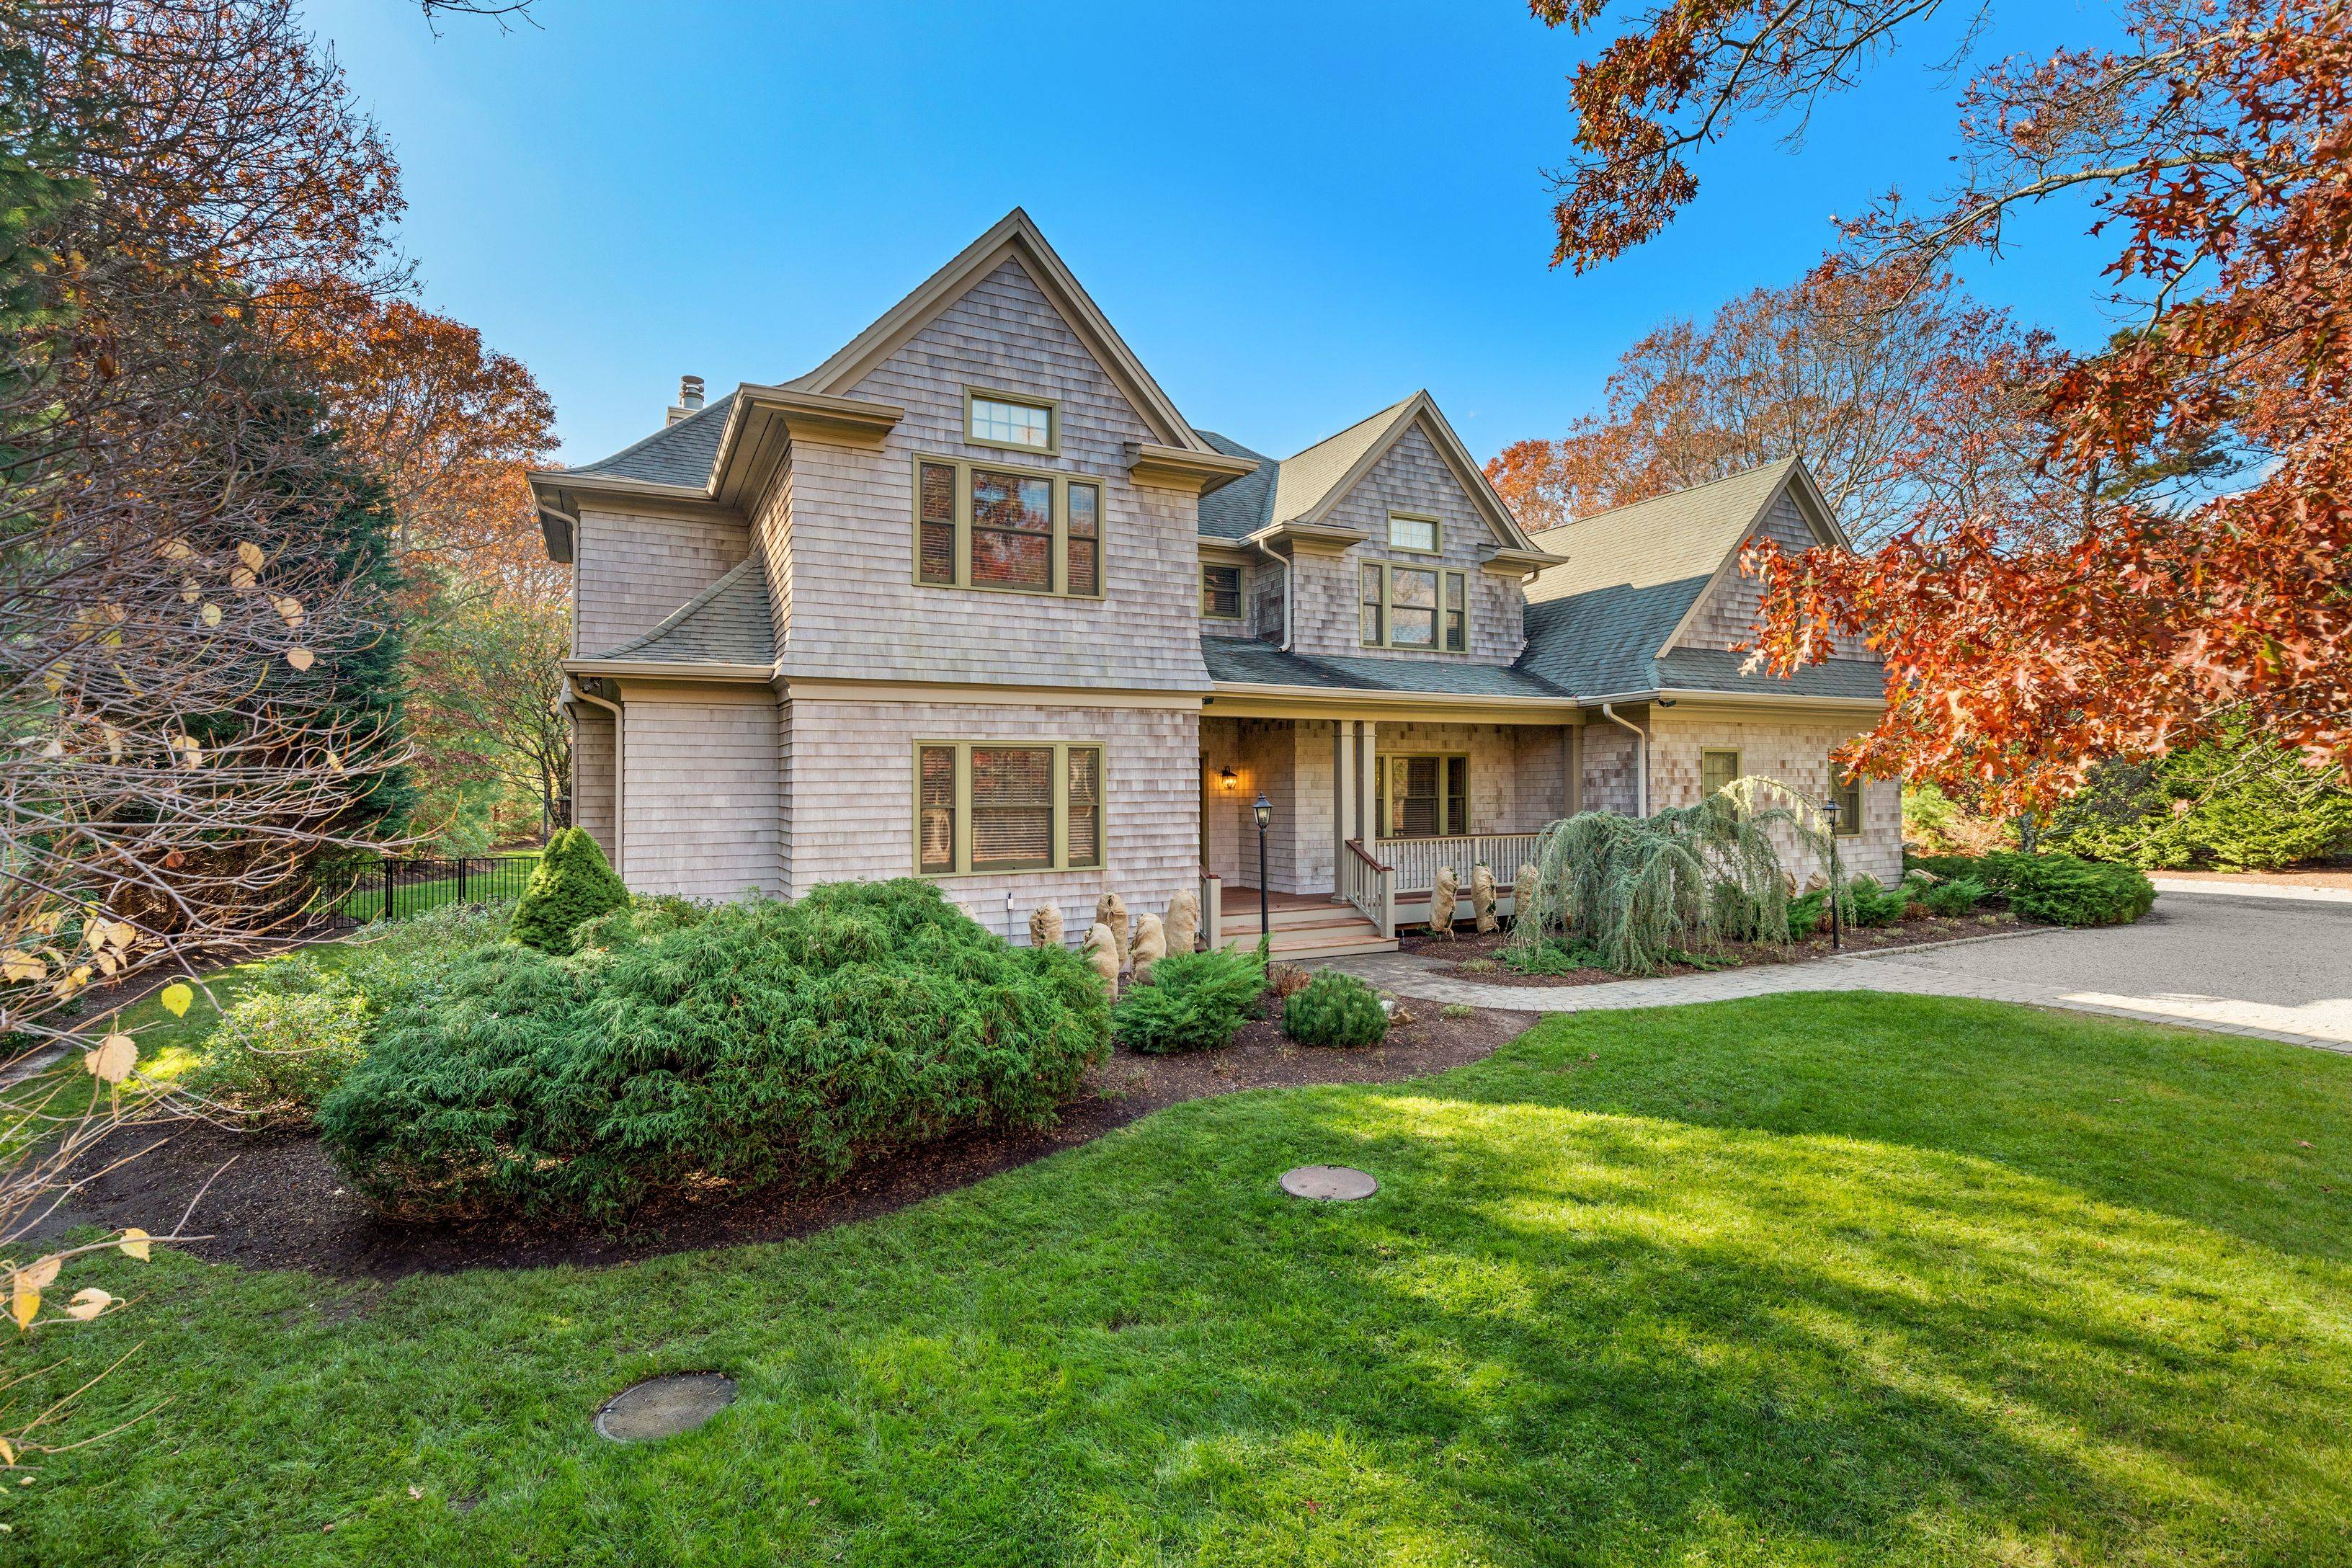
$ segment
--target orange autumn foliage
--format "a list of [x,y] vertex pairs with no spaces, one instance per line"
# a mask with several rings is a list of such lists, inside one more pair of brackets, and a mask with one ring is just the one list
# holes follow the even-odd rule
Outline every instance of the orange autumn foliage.
[[[1780,670],[1826,657],[1834,633],[1865,631],[1890,668],[1889,711],[1848,753],[1870,772],[1975,784],[1990,805],[2030,807],[2074,788],[2103,757],[2161,753],[2239,724],[2352,774],[2352,4],[2335,0],[2137,0],[2119,8],[2128,46],[2002,61],[1981,69],[1962,96],[1958,182],[1924,207],[1888,198],[1846,229],[1830,268],[1916,279],[1965,251],[1998,252],[2009,213],[2063,192],[2088,198],[2118,246],[2105,287],[2137,324],[2101,349],[2056,363],[2038,383],[2041,469],[2064,482],[1984,496],[1928,497],[1881,547],[1859,557],[1752,552],[1769,587],[1756,662]],[[1802,115],[1820,96],[1842,89],[1934,7],[1896,0],[1677,0],[1631,23],[1574,75],[1579,151],[1561,176],[1555,261],[1593,266],[1656,234],[1698,190],[1691,158],[1743,118]],[[2233,491],[2206,485],[2158,500],[2137,477],[2189,474],[2214,450],[2254,478]],[[1538,18],[1586,30],[1601,25],[1601,0],[1535,0]]]

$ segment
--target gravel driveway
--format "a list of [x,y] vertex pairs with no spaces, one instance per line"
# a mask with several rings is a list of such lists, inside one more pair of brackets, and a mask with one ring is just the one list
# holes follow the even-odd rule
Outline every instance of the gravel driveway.
[[1874,956],[1556,989],[1486,985],[1445,975],[1444,962],[1402,954],[1378,954],[1331,963],[1403,995],[1547,1013],[1670,1005],[1797,991],[1864,989],[1975,997],[2138,1017],[2352,1052],[2352,903],[2165,891],[2150,914],[2136,926],[2088,931],[2042,931]]

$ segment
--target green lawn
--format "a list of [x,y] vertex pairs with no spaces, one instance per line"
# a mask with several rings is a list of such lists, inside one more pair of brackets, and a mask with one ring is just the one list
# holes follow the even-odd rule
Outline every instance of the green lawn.
[[[1169,1110],[1111,1137],[912,1210],[800,1242],[591,1271],[482,1273],[372,1287],[169,1261],[110,1264],[101,1282],[144,1292],[131,1311],[38,1346],[66,1362],[38,1383],[56,1391],[143,1341],[84,1419],[102,1423],[167,1393],[173,1403],[123,1438],[58,1459],[5,1504],[24,1563],[1088,1563],[2344,1564],[2352,1550],[2352,1059],[2284,1046],[1968,1003],[1840,994],[1555,1020],[1485,1064],[1411,1084],[1242,1094]],[[645,1373],[713,1367],[740,1379],[741,1398],[701,1432],[645,1448],[607,1446],[587,1426],[603,1397]],[[1278,1171],[1324,1160],[1370,1168],[1385,1188],[1365,1204],[1312,1206],[1277,1194]]]

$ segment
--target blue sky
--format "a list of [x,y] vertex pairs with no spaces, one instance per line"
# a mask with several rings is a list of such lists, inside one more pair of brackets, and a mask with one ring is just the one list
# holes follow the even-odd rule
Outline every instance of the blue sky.
[[[528,363],[556,402],[565,461],[585,462],[656,428],[683,372],[703,374],[715,391],[809,369],[1014,205],[1025,206],[1123,334],[1194,423],[1286,455],[1425,384],[1482,458],[1516,437],[1552,434],[1596,405],[1617,354],[1657,321],[1794,278],[1830,241],[1829,218],[1894,185],[1926,195],[1946,176],[1957,84],[1937,74],[1927,38],[1817,117],[1801,149],[1755,127],[1705,157],[1700,198],[1663,239],[1584,277],[1552,269],[1546,168],[1567,152],[1566,77],[1590,42],[1541,28],[1512,0],[1472,4],[917,5],[537,0],[534,26],[445,20],[436,36],[406,4],[337,0],[309,10],[400,157],[409,206],[401,242],[420,266],[423,298]],[[2032,217],[2008,259],[1970,273],[1976,291],[2080,345],[2106,329],[2094,274],[2109,247],[2084,237],[2084,214],[2070,208]],[[2107,7],[2038,0],[1986,44],[2004,53],[2098,34]]]

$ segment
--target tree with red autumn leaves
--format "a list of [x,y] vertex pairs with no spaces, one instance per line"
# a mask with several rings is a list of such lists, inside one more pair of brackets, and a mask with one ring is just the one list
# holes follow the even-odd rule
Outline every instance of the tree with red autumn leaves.
[[1947,273],[1915,287],[1876,273],[1823,270],[1782,289],[1759,289],[1723,306],[1703,328],[1686,320],[1668,321],[1627,349],[1608,384],[1606,415],[1581,419],[1560,438],[1515,441],[1488,464],[1487,474],[1524,523],[1542,528],[1730,476],[1791,454],[1801,458],[1858,542],[1874,543],[1895,531],[1924,507],[1982,510],[2002,490],[2056,482],[2037,470],[2041,404],[2031,389],[2056,363],[2051,341],[1968,299]]
[[[1889,196],[1843,229],[1826,272],[1867,272],[1901,289],[1969,252],[1999,253],[2007,219],[2027,203],[2063,195],[2090,200],[2117,250],[2103,277],[2136,323],[2097,352],[2064,358],[2039,380],[2042,467],[2066,481],[1983,500],[1932,498],[1894,538],[1863,555],[1754,553],[1769,589],[1755,647],[1759,663],[1782,671],[1825,657],[1837,632],[1865,632],[1888,665],[1890,710],[1848,756],[1866,771],[1972,784],[1999,805],[2031,806],[2071,789],[2100,758],[2162,753],[2242,722],[2313,759],[2352,771],[2352,6],[2344,0],[2132,0],[2121,9],[2126,46],[1987,65],[1963,89],[1957,181],[1922,206]],[[1559,175],[1555,263],[1593,266],[1654,237],[1699,190],[1693,159],[1741,121],[1799,116],[1869,69],[1937,8],[1928,0],[1675,0],[1621,24],[1572,79],[1577,150]],[[2220,449],[2257,475],[2240,489],[2168,500],[2137,480],[2188,470]],[[1608,0],[1534,0],[1538,19],[1582,31],[1604,30]]]

